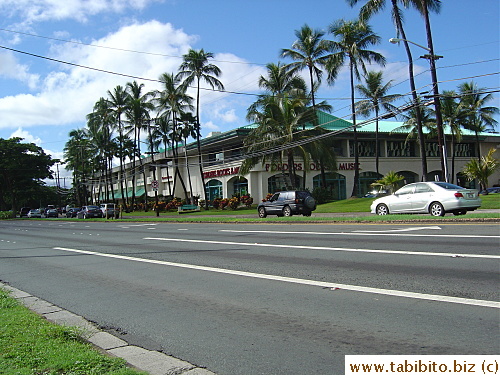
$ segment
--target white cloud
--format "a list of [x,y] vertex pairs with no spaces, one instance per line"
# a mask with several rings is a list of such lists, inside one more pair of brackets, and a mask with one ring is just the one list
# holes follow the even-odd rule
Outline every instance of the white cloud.
[[[188,51],[191,43],[197,39],[180,30],[176,30],[169,24],[163,24],[154,20],[143,24],[134,24],[123,27],[116,32],[94,42],[94,44],[104,47],[111,47],[115,49],[93,47],[82,45],[59,45],[52,48],[51,54],[58,59],[80,65],[108,71],[156,80],[162,73],[176,71],[181,61],[180,56]],[[27,127],[41,125],[56,125],[85,122],[85,116],[92,111],[94,103],[101,97],[106,97],[108,89],[112,91],[116,85],[124,85],[134,79],[73,66],[53,65],[57,69],[47,74],[40,83],[40,91],[33,94],[21,94],[0,98],[0,109],[2,116],[0,127],[9,128],[20,126]],[[158,83],[144,81],[147,90],[160,87]],[[127,52],[123,50],[139,50],[150,54]],[[22,77],[30,75],[26,72]]]
[[9,138],[17,137],[22,138],[23,138],[23,143],[33,143],[39,147],[42,142],[42,140],[38,137],[36,137],[31,134],[27,131],[26,131],[21,128],[19,128],[11,134]]
[[28,66],[24,65],[18,63],[14,55],[9,51],[0,53],[0,76],[12,79],[18,80],[24,83],[31,89],[35,89],[39,80],[39,75],[35,74],[30,74]]
[[159,1],[157,0],[67,0],[63,1],[59,0],[3,0],[0,4],[0,11],[8,17],[20,17],[24,23],[43,22],[41,21],[71,19],[83,22],[90,16],[105,12],[114,12],[118,13],[123,12],[128,9],[142,9],[150,3]]

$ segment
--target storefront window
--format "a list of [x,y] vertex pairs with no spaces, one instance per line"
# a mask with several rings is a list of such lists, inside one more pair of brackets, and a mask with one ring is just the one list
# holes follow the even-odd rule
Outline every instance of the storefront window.
[[405,178],[401,181],[400,186],[402,186],[411,183],[417,182],[419,181],[418,176],[416,173],[409,171],[400,171],[396,173],[398,174],[404,177]]
[[236,178],[233,182],[233,194],[241,196],[249,194],[248,193],[248,181],[246,178],[240,177],[242,178]]
[[[326,184],[326,188],[331,191],[333,200],[341,200],[346,199],[346,180],[344,175],[336,173],[325,173]],[[313,189],[318,188],[322,186],[322,178],[321,173],[313,177]]]
[[[292,184],[290,183],[290,179],[288,174],[278,174],[268,178],[268,193],[274,193],[278,191],[284,191],[292,189]],[[295,187],[300,190],[302,185],[301,183],[301,179],[299,176],[295,176]]]
[[369,192],[373,190],[373,187],[371,187],[371,184],[380,179],[383,177],[381,174],[377,174],[376,172],[362,172],[361,174],[360,172],[358,191],[358,197],[362,197]]
[[213,179],[206,183],[206,191],[207,199],[208,201],[212,201],[216,198],[223,198],[223,191],[222,182],[218,180]]

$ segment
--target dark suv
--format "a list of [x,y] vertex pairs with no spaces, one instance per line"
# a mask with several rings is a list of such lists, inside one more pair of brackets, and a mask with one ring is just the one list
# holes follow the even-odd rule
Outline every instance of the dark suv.
[[316,209],[316,204],[315,200],[309,192],[305,191],[283,191],[275,193],[268,201],[261,202],[257,207],[258,213],[260,218],[265,218],[268,214],[280,216],[291,216],[294,214],[301,214],[305,216],[311,216],[311,212]]

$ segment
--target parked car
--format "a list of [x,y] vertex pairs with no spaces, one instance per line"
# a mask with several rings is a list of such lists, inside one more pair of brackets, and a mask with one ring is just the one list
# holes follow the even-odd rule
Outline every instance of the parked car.
[[77,214],[77,218],[81,219],[81,218],[85,219],[92,218],[102,218],[103,214],[101,210],[98,206],[92,205],[88,205],[90,206],[83,206],[81,210]]
[[100,208],[103,213],[103,217],[108,218],[118,218],[119,216],[119,208],[113,203],[102,203],[101,205],[100,203]]
[[443,216],[447,213],[451,212],[455,215],[464,215],[467,211],[471,211],[475,210],[481,206],[481,200],[478,195],[478,190],[472,189],[467,189],[450,183],[442,182],[421,182],[417,183],[412,183],[404,186],[391,195],[374,200],[371,206],[371,213],[379,215],[386,215],[390,213],[428,213],[434,216]]
[[496,193],[500,193],[500,187],[489,187],[491,188],[486,188],[486,189],[481,191],[479,194],[483,195]]
[[81,209],[81,208],[74,207],[72,208],[68,208],[66,211],[66,217],[69,218],[73,218],[77,217],[77,213],[82,210]]
[[31,209],[30,207],[22,207],[20,210],[19,215],[21,218],[24,217],[28,217],[28,214]]
[[28,212],[27,217],[30,218],[41,218],[42,216],[42,214],[40,209],[32,209]]
[[53,208],[55,209],[47,209],[45,212],[45,217],[48,218],[52,217],[57,218],[58,218],[59,214],[57,209]]
[[291,216],[294,214],[301,214],[305,216],[311,216],[312,211],[316,210],[316,201],[308,191],[282,191],[275,193],[269,200],[260,203],[257,208],[259,217],[264,218],[269,214],[280,216]]

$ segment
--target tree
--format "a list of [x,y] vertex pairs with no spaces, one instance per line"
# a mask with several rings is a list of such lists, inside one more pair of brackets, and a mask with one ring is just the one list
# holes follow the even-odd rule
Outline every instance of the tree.
[[404,180],[404,176],[400,175],[393,171],[389,171],[383,178],[378,180],[371,184],[372,187],[379,187],[379,188],[384,190],[388,190],[390,194],[393,194],[395,191],[400,185],[400,181]]
[[488,186],[488,178],[495,172],[499,165],[499,161],[493,156],[497,149],[491,148],[486,156],[482,156],[480,160],[474,158],[469,161],[464,167],[462,171],[466,178],[471,181],[477,179],[480,185],[480,190],[485,190]]
[[493,132],[498,121],[493,116],[499,113],[498,107],[492,107],[485,105],[493,99],[493,95],[489,93],[486,93],[484,88],[478,88],[476,83],[472,82],[466,82],[459,85],[458,89],[461,97],[460,103],[467,112],[465,128],[474,132],[476,139],[478,160],[480,157],[480,148],[479,133],[484,132]]
[[140,134],[145,125],[150,118],[150,112],[154,110],[154,105],[150,100],[154,94],[150,92],[143,93],[144,84],[140,84],[135,81],[131,82],[127,83],[126,88],[128,96],[126,111],[126,117],[129,124],[128,131],[134,133],[134,142],[132,155],[132,183],[131,206],[134,207],[135,203],[135,193],[136,159],[137,157],[142,168],[142,165],[140,146]]
[[441,107],[443,123],[444,125],[449,127],[451,134],[452,147],[451,148],[452,159],[451,164],[451,178],[450,182],[453,183],[455,176],[455,153],[456,143],[460,142],[462,138],[462,128],[465,124],[467,112],[463,105],[457,101],[457,95],[455,91],[444,91],[442,94],[441,103]]
[[[383,10],[388,2],[390,1],[391,5],[391,13],[398,37],[400,36],[403,42],[408,59],[408,63],[409,79],[413,103],[410,103],[416,108],[415,113],[416,129],[419,142],[422,173],[422,180],[426,182],[427,170],[427,162],[425,144],[425,137],[423,131],[423,127],[420,110],[421,106],[419,98],[417,93],[414,79],[413,60],[410,48],[403,25],[403,14],[399,6],[400,3],[407,7],[410,2],[416,3],[421,0],[362,0],[366,3],[360,8],[360,19],[365,21],[375,14]],[[352,6],[360,2],[360,0],[346,0]],[[439,2],[439,0],[428,0],[431,2]]]
[[371,27],[365,23],[359,20],[347,21],[341,19],[333,23],[329,28],[329,32],[339,39],[338,41],[331,41],[331,47],[333,52],[326,66],[328,73],[328,82],[333,83],[341,69],[347,60],[349,66],[351,93],[351,108],[353,128],[353,140],[355,164],[355,168],[353,190],[351,196],[357,196],[359,183],[359,159],[358,144],[356,124],[355,99],[355,90],[354,79],[361,79],[360,69],[365,75],[367,71],[365,64],[374,62],[385,66],[385,59],[381,54],[367,49],[370,45],[380,44],[380,37],[372,31]]
[[321,80],[322,72],[321,68],[324,67],[329,56],[329,43],[321,38],[326,34],[321,31],[311,29],[306,23],[300,30],[296,30],[295,33],[297,39],[292,45],[292,49],[282,49],[281,54],[282,57],[289,57],[296,61],[288,65],[288,66],[294,70],[298,70],[307,69],[309,74],[311,90],[312,105],[315,107],[315,89],[314,76],[319,83]]
[[402,96],[399,94],[388,95],[387,93],[392,87],[392,80],[383,85],[383,71],[370,71],[364,76],[366,85],[359,84],[355,86],[357,90],[367,100],[358,101],[356,104],[356,111],[360,113],[363,116],[368,117],[375,110],[376,131],[375,132],[375,162],[377,175],[379,172],[379,142],[378,138],[379,134],[379,114],[382,108],[383,109],[389,112],[396,113],[396,108],[390,104]]
[[178,129],[178,137],[182,140],[184,151],[186,168],[188,175],[188,179],[190,191],[190,200],[191,204],[194,204],[194,199],[192,185],[188,156],[187,151],[187,139],[191,137],[196,139],[197,134],[196,129],[196,118],[191,114],[193,113],[182,113],[178,119],[179,124]]
[[[118,151],[119,155],[124,155],[124,146],[121,140],[124,140],[123,133],[122,115],[124,114],[127,108],[128,100],[128,94],[122,86],[118,85],[112,92],[108,90],[109,102],[109,106],[115,120],[115,126],[118,131]],[[126,180],[123,167],[123,159],[124,158],[120,157],[120,177],[118,182],[120,186],[120,190],[124,205],[127,210],[127,197],[124,193],[124,182],[126,186]]]
[[36,188],[44,184],[42,180],[48,178],[52,178],[52,173],[50,169],[58,160],[52,159],[50,155],[45,154],[44,150],[32,143],[21,143],[22,138],[15,137],[15,138],[6,139],[0,138],[0,160],[2,160],[0,168],[0,196],[5,204],[9,204],[15,218],[18,207],[19,200],[31,189]]
[[[282,165],[285,160],[289,168],[287,176],[283,167],[281,170],[288,189],[296,189],[297,185],[294,157],[298,154],[303,160],[307,160],[307,150],[302,146],[286,146],[291,143],[308,137],[308,133],[301,130],[304,122],[311,120],[315,112],[313,108],[305,106],[306,100],[285,95],[281,97],[267,96],[265,101],[261,101],[261,106],[256,109],[250,109],[247,115],[248,120],[257,123],[258,127],[251,131],[245,140],[245,149],[247,154],[254,155],[244,160],[240,169],[240,174],[245,175],[259,162],[265,163],[269,159],[273,164]],[[278,149],[272,153],[266,150]]]
[[225,90],[222,82],[217,78],[221,75],[221,71],[216,65],[209,63],[209,59],[213,58],[213,54],[202,49],[198,51],[191,49],[187,54],[183,55],[183,62],[180,67],[177,76],[184,79],[184,84],[186,87],[196,82],[196,118],[197,122],[196,129],[196,138],[198,154],[200,178],[202,182],[203,192],[204,199],[206,203],[206,207],[208,210],[208,202],[206,198],[206,193],[203,169],[200,138],[201,138],[200,111],[200,86],[202,81],[208,84],[212,89]]
[[69,139],[66,143],[64,149],[64,160],[66,161],[65,168],[67,170],[73,171],[73,185],[75,192],[76,205],[80,207],[86,205],[87,189],[85,184],[87,177],[92,174],[94,166],[92,162],[94,159],[87,132],[85,129],[78,129],[70,131],[69,135]]
[[[182,176],[179,171],[179,161],[177,151],[178,142],[175,139],[175,134],[177,134],[177,122],[181,113],[192,111],[195,108],[191,105],[193,98],[186,93],[187,89],[186,85],[181,84],[180,76],[178,75],[164,73],[159,77],[162,84],[162,89],[155,92],[154,102],[159,113],[159,118],[165,118],[161,121],[166,121],[171,123],[172,150],[175,168],[174,177],[173,192],[175,195],[177,177],[180,181],[187,200],[187,190]],[[201,152],[198,153],[201,157]]]

